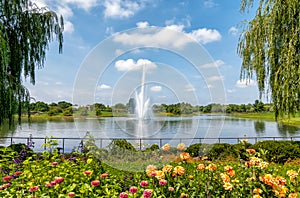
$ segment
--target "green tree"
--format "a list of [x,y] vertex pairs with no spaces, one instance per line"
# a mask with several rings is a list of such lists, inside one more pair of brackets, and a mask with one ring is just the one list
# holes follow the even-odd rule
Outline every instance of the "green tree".
[[23,105],[21,104],[29,104],[30,98],[30,92],[23,86],[22,79],[30,78],[30,83],[35,84],[35,69],[43,67],[46,53],[50,43],[55,37],[58,41],[59,45],[59,53],[62,53],[63,31],[63,19],[58,17],[57,14],[47,8],[39,8],[28,0],[2,0],[0,3],[0,82],[0,125],[6,120],[8,120],[11,126],[14,114],[19,113],[19,123]]
[[[300,76],[300,41],[299,37],[300,33],[300,0],[259,0],[259,6],[256,12],[256,16],[247,24],[239,39],[238,52],[243,59],[241,77],[245,79],[252,77],[254,72],[257,79],[260,97],[264,94],[270,94],[274,105],[275,117],[282,116],[286,113],[290,116],[299,110],[300,88],[299,84]],[[241,11],[245,12],[253,5],[254,0],[241,0]]]

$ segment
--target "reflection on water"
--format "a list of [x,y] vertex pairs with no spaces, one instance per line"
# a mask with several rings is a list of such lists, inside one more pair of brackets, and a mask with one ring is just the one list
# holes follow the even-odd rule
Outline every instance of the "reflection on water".
[[265,131],[265,122],[263,121],[254,121],[254,125],[255,131],[257,134],[263,134]]
[[297,134],[298,132],[299,134],[299,128],[294,126],[283,125],[281,124],[277,124],[277,128],[280,135],[284,137],[291,136],[293,136]]

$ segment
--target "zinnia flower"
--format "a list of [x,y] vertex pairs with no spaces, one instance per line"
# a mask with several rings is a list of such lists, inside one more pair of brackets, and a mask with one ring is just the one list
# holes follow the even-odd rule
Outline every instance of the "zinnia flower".
[[206,167],[207,170],[214,171],[218,168],[217,167],[215,164],[212,163],[210,164]]
[[185,148],[185,144],[184,143],[180,143],[179,145],[178,143],[177,149],[179,150],[183,150]]
[[188,194],[182,193],[181,192],[180,198],[188,198]]
[[201,171],[205,169],[205,165],[203,164],[198,164],[197,169]]
[[262,194],[263,191],[259,188],[255,188],[253,191],[254,194]]
[[176,166],[173,171],[173,173],[174,173],[181,176],[184,175],[185,171],[185,169],[181,166]]
[[128,198],[128,194],[126,192],[122,192],[121,194],[120,192],[119,198]]
[[246,149],[246,152],[250,153],[248,154],[252,154],[256,153],[255,149]]
[[18,171],[14,173],[14,176],[18,176],[22,174],[22,172],[20,171]]
[[184,161],[188,161],[186,160],[190,159],[190,156],[188,152],[184,152],[180,154],[180,158]]
[[153,176],[152,173],[155,173],[157,169],[156,166],[152,165],[148,165],[146,169],[146,172],[148,176]]
[[52,165],[53,167],[58,165],[58,162],[52,162]]
[[109,176],[109,174],[108,173],[104,173],[102,174],[101,175],[102,180],[103,179]]
[[298,198],[298,193],[290,193],[288,197],[289,198]]
[[159,180],[159,185],[165,186],[167,183],[168,182],[164,179],[160,179],[162,180]]
[[95,180],[91,182],[91,185],[94,186],[99,186],[100,185],[100,181],[99,180]]
[[162,146],[162,150],[167,151],[170,149],[170,144],[166,144]]
[[292,179],[293,179],[298,176],[298,173],[296,171],[292,170],[288,170],[287,173],[288,176]]
[[86,171],[84,171],[85,176],[86,175],[90,175],[92,172],[88,170]]
[[75,195],[75,193],[73,192],[69,192],[68,195],[68,197],[74,197]]
[[29,192],[33,192],[38,190],[40,188],[37,186],[33,186],[29,188]]
[[144,180],[140,182],[140,186],[143,187],[147,187],[149,185],[147,181]]
[[135,194],[137,192],[138,188],[136,186],[132,186],[129,188],[129,192],[132,194]]
[[162,171],[168,173],[171,172],[173,167],[170,165],[165,165],[162,170],[164,170]]
[[54,183],[55,182],[57,184],[59,184],[63,182],[64,180],[64,178],[62,177],[55,177]]
[[143,198],[150,198],[152,195],[152,190],[150,189],[145,189],[143,193]]
[[171,192],[175,190],[174,187],[168,187],[168,190],[171,191]]
[[3,179],[4,182],[7,182],[11,180],[12,178],[12,176],[5,176]]
[[156,173],[155,177],[159,180],[163,178],[164,178],[164,172],[162,171],[158,171],[154,172]]
[[225,182],[223,186],[225,190],[232,190],[233,187],[231,183],[227,182],[226,183]]

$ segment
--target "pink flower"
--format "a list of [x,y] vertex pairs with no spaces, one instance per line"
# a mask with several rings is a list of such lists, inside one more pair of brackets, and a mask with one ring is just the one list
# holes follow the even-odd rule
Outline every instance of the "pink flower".
[[84,171],[85,176],[86,175],[90,175],[92,172],[88,170],[86,171]]
[[94,186],[99,186],[100,185],[100,181],[99,180],[95,180],[91,182],[91,185]]
[[145,189],[143,193],[143,197],[146,198],[150,198],[152,195],[152,190],[150,189]]
[[168,190],[172,192],[173,190],[174,192],[174,188],[173,187],[169,187]]
[[168,182],[164,179],[160,179],[162,180],[159,180],[159,185],[165,186],[167,183]]
[[4,182],[7,182],[11,180],[12,178],[12,176],[5,176],[3,179]]
[[108,173],[104,173],[102,174],[101,175],[102,180],[103,179],[107,177],[108,176],[110,175]]
[[3,187],[4,189],[10,187],[11,184],[9,183],[5,183],[7,184],[3,184]]
[[62,177],[55,177],[54,183],[55,182],[57,184],[59,184],[63,182],[64,180],[64,178]]
[[20,171],[18,171],[14,173],[14,176],[18,176],[22,174],[22,172]]
[[120,192],[119,198],[128,198],[128,194],[126,192],[122,192],[121,194]]
[[132,186],[129,188],[129,192],[132,194],[135,194],[137,192],[138,188],[136,186]]
[[51,182],[47,183],[44,185],[47,187],[52,187],[53,186]]
[[37,186],[32,186],[31,188],[30,186],[29,192],[33,192],[38,190],[40,188]]
[[147,187],[149,185],[147,181],[144,180],[140,182],[140,186],[143,187]]
[[53,167],[58,165],[58,162],[52,162],[52,165]]
[[74,197],[75,195],[75,193],[73,192],[69,192],[68,195],[68,197]]

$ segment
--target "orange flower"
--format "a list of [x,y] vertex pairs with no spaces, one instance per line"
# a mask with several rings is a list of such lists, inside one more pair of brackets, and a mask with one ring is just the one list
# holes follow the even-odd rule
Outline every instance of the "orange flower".
[[233,167],[228,165],[224,167],[225,172],[226,171],[230,171],[233,170]]
[[262,194],[263,191],[259,188],[255,188],[253,191],[254,194]]
[[222,179],[224,183],[230,182],[230,177],[225,173],[220,173],[221,179]]
[[184,143],[180,143],[179,145],[178,143],[177,149],[180,150],[184,150],[185,146],[185,144]]
[[148,165],[146,169],[146,172],[148,176],[153,176],[153,173],[155,173],[157,169],[156,166],[152,165]]
[[292,170],[288,170],[287,173],[288,176],[292,179],[293,179],[298,176],[298,173],[296,171]]
[[173,167],[170,165],[165,165],[162,170],[164,170],[162,171],[168,173],[171,172]]
[[174,173],[181,176],[184,175],[185,171],[185,169],[181,166],[176,166],[173,171],[173,173]]
[[162,180],[160,179],[164,178],[164,176],[165,176],[163,171],[156,171],[156,173],[155,177],[159,180]]
[[259,194],[255,194],[255,196],[254,194],[252,198],[262,198]]
[[180,198],[188,198],[189,197],[188,194],[182,193],[181,192]]
[[289,198],[298,198],[298,193],[290,193],[288,197]]
[[215,164],[212,163],[210,164],[206,167],[207,170],[214,171],[218,168],[217,167]]
[[203,164],[198,164],[197,169],[201,171],[205,169],[205,165]]
[[193,181],[194,177],[193,175],[189,175],[188,177],[191,181],[192,179]]
[[259,163],[259,167],[262,169],[266,168],[269,164],[268,162],[263,161]]
[[255,149],[246,149],[246,152],[250,153],[248,154],[252,154],[256,153]]
[[189,153],[185,152],[184,152],[180,154],[180,158],[184,161],[186,161],[191,158],[190,157]]
[[234,177],[235,175],[235,171],[233,170],[231,170],[227,172],[230,177]]
[[162,150],[167,151],[170,149],[170,144],[166,144],[162,146]]

